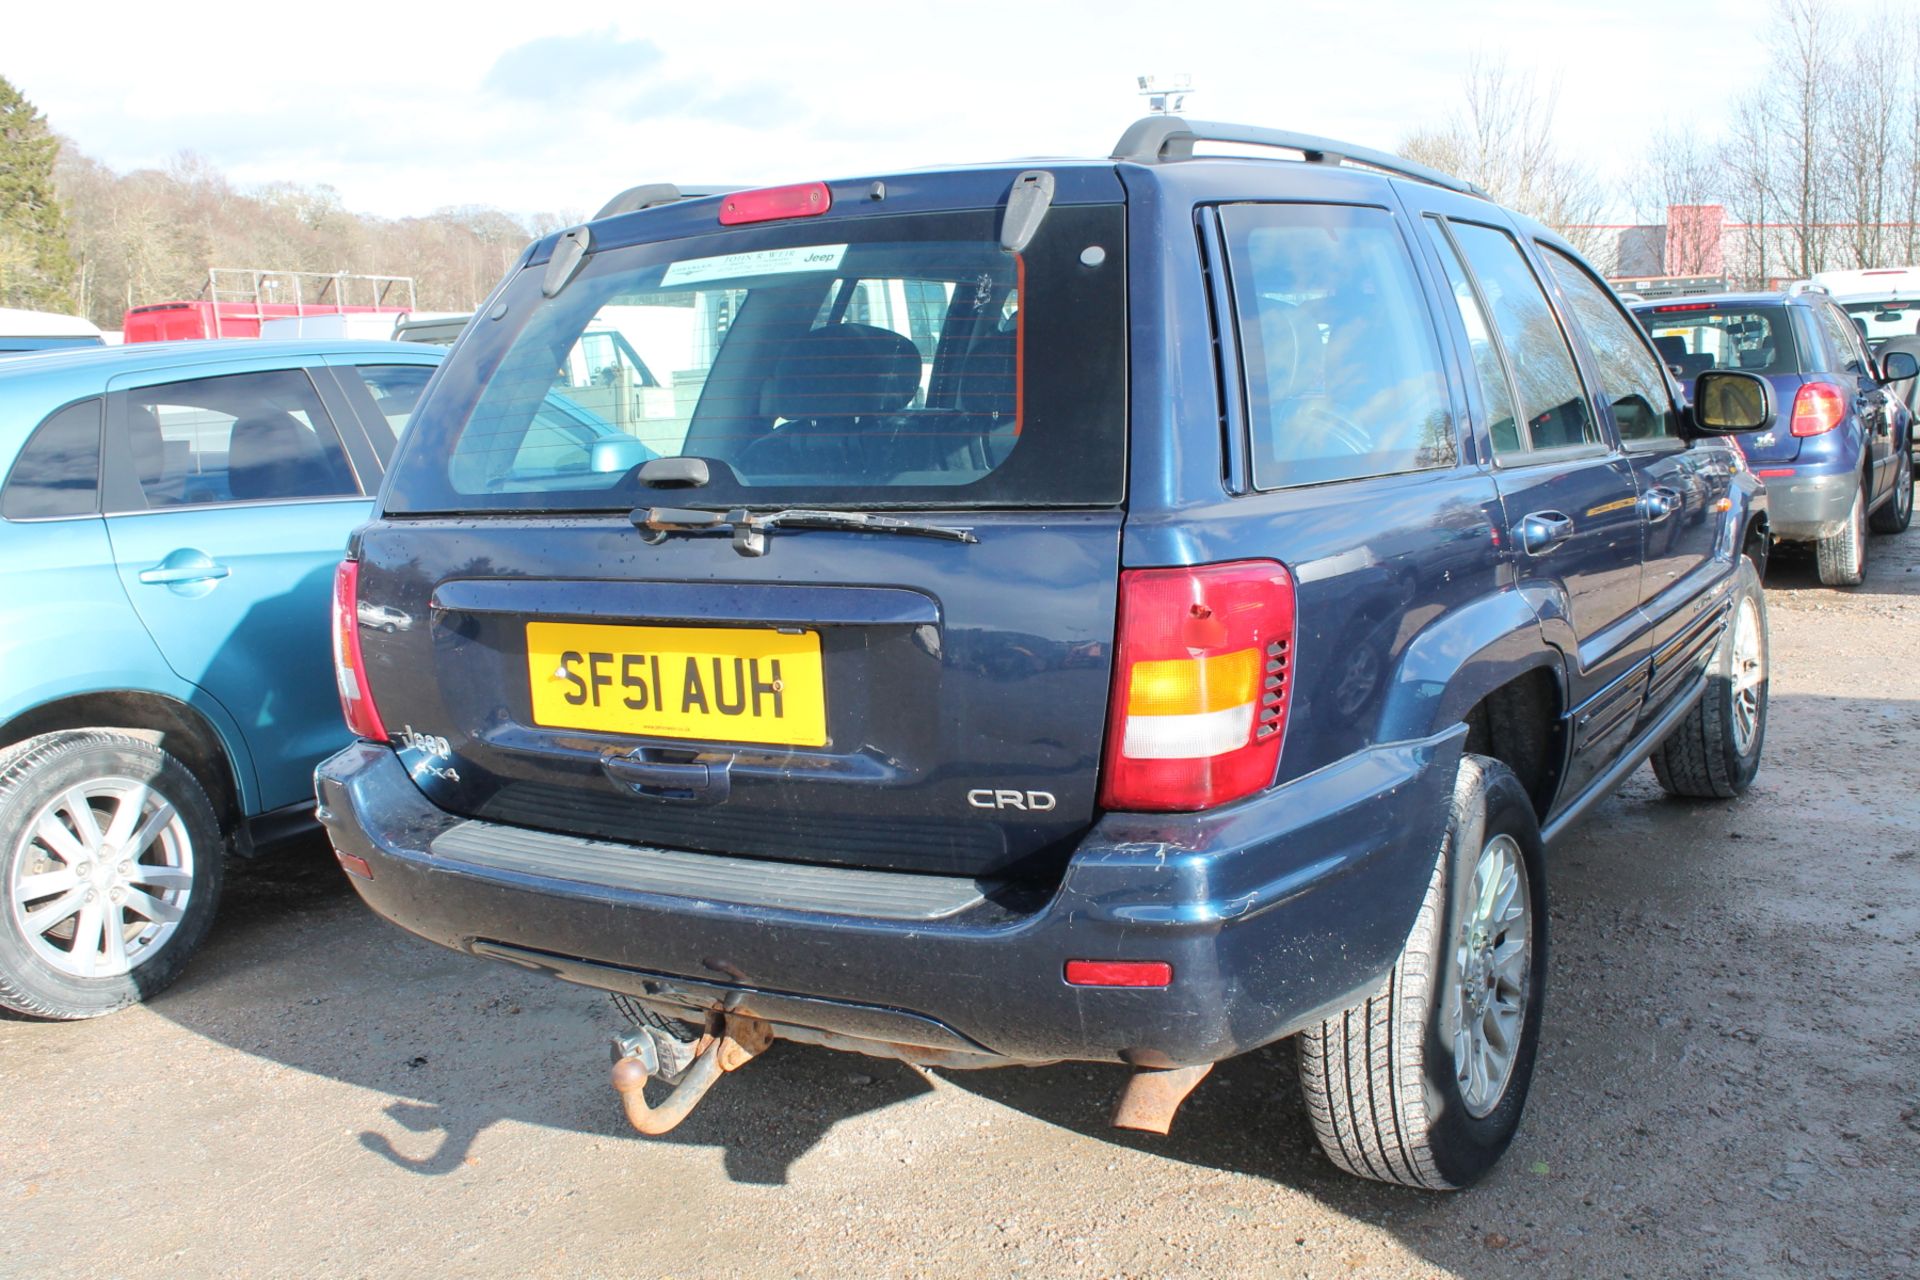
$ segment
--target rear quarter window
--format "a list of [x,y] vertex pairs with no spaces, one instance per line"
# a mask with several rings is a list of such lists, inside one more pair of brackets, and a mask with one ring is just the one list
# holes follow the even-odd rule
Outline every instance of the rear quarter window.
[[13,463],[0,494],[0,513],[8,520],[59,518],[93,514],[98,510],[102,414],[101,400],[93,398],[61,408],[41,423]]
[[1435,329],[1405,241],[1390,213],[1374,208],[1303,205],[1235,205],[1221,209],[1242,353],[1254,484],[1263,489],[1336,481],[1451,465],[1456,455],[1454,423]]

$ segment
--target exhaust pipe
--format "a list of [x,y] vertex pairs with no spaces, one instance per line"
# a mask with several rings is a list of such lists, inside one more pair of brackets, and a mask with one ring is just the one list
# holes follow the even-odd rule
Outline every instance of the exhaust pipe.
[[1167,1135],[1178,1108],[1214,1067],[1212,1062],[1200,1065],[1168,1069],[1136,1069],[1117,1099],[1110,1121],[1112,1127]]
[[[650,1025],[613,1040],[612,1086],[621,1098],[625,1117],[636,1131],[651,1136],[663,1135],[680,1125],[723,1074],[737,1069],[766,1049],[774,1039],[770,1025],[758,1019],[729,1014],[716,1016],[705,1037],[696,1045],[691,1064],[678,1071],[662,1072],[662,1040],[669,1034]],[[674,1080],[672,1090],[658,1106],[648,1103],[644,1090],[655,1075]],[[674,1040],[667,1049],[667,1061],[685,1054],[685,1046]]]

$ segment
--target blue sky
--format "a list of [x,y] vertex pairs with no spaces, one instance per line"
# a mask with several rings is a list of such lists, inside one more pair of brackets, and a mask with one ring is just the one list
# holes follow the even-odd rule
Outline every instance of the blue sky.
[[[1615,179],[1630,174],[1636,147],[1668,118],[1716,131],[1732,98],[1766,66],[1754,24],[1766,0],[1541,0],[1317,2],[1060,3],[971,0],[964,4],[688,0],[676,5],[196,4],[88,5],[84,24],[69,5],[13,5],[6,20],[0,67],[84,151],[119,169],[158,164],[180,149],[201,152],[239,182],[331,183],[351,208],[393,216],[482,203],[521,212],[589,209],[635,182],[775,182],[1010,156],[1104,153],[1142,107],[1134,75],[1190,73],[1196,86],[1188,115],[1280,125],[1383,147],[1458,108],[1464,67],[1477,50],[1559,85],[1559,131],[1568,149]],[[1864,11],[1876,0],[1838,0],[1841,11]],[[85,40],[87,29],[111,30],[111,40]]]

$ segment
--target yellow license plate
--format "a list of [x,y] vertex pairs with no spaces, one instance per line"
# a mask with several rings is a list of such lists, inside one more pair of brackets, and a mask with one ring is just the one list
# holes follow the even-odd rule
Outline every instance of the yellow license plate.
[[775,630],[528,622],[526,632],[532,715],[536,725],[644,736],[818,747],[827,742],[820,640],[817,632],[782,633]]

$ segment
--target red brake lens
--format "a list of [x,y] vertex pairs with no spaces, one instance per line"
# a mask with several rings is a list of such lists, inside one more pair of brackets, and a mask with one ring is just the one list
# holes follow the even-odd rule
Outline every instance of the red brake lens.
[[718,219],[722,225],[737,225],[776,220],[816,216],[829,211],[832,203],[831,192],[825,183],[816,182],[735,193],[723,197]]
[[1246,561],[1185,568],[1131,570],[1122,572],[1112,697],[1101,789],[1103,808],[1140,811],[1189,811],[1211,807],[1252,793],[1270,785],[1279,759],[1290,698],[1290,667],[1295,627],[1294,585],[1285,568],[1273,561]]
[[1165,962],[1068,960],[1065,967],[1065,980],[1069,985],[1144,988],[1157,988],[1170,986],[1172,978],[1172,966]]
[[1843,421],[1846,411],[1846,399],[1840,388],[1826,382],[1808,382],[1801,387],[1795,397],[1790,426],[1791,434],[1796,437],[1807,437],[1822,434],[1832,430]]
[[387,736],[366,681],[358,627],[358,563],[351,559],[342,561],[337,570],[333,598],[333,654],[337,687],[348,728],[359,737],[380,742],[387,742]]

